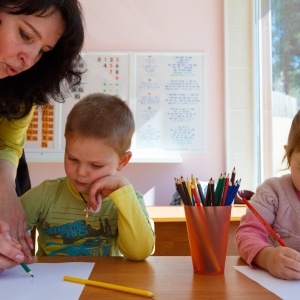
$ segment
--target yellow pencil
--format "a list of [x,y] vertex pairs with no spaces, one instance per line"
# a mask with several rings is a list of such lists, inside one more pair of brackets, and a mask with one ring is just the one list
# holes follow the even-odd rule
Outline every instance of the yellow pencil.
[[84,279],[68,276],[64,276],[64,280],[67,281],[89,285],[103,288],[129,293],[143,296],[150,297],[155,297],[156,295],[151,292],[143,290],[116,285],[107,283],[90,280]]
[[194,206],[193,199],[191,189],[191,183],[187,177],[186,185],[187,183],[187,189],[192,206],[193,204]]

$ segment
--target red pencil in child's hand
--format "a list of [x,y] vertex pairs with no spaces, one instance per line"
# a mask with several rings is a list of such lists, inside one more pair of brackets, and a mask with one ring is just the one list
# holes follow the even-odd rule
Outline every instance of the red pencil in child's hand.
[[262,217],[250,203],[247,199],[243,198],[243,201],[249,208],[253,213],[261,222],[268,230],[274,237],[282,246],[286,246],[286,244],[282,241],[278,235],[272,228]]

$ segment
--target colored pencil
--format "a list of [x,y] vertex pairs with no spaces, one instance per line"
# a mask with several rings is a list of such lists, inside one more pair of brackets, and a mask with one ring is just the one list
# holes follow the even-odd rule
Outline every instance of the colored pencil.
[[[241,179],[236,181],[232,184],[231,180],[234,180],[236,173],[235,166],[232,171],[231,176],[225,172],[220,174],[216,187],[215,186],[215,182],[211,176],[210,180],[208,182],[206,190],[206,195],[204,195],[202,187],[200,182],[198,178],[195,179],[194,175],[191,173],[191,180],[187,177],[186,182],[182,176],[178,179],[174,178],[175,180],[175,185],[184,205],[194,206],[197,205],[196,199],[200,201],[200,206],[217,206],[221,205],[224,206],[231,205],[237,193],[240,186]],[[194,185],[194,190],[193,192],[190,185]]]
[[187,179],[186,183],[189,196],[191,202],[191,206],[192,204],[194,207],[195,203],[193,199],[193,195],[191,189],[191,183],[188,178]]
[[193,184],[199,200],[200,200],[200,195],[198,190],[197,189],[197,183],[195,177],[194,178],[193,174],[191,174],[191,178],[192,184]]
[[186,195],[183,189],[183,187],[180,180],[175,178],[175,182],[176,190],[177,190],[179,195],[180,195],[182,202],[186,205],[190,205],[187,198],[186,199]]
[[205,205],[205,199],[201,184],[198,178],[196,178],[197,186],[197,187],[199,194],[202,205]]
[[234,200],[239,189],[241,183],[241,179],[239,179],[239,181],[238,179],[233,187],[232,193],[231,193],[228,205],[230,204],[231,205]]
[[211,192],[212,178],[211,178],[208,183],[206,195],[205,201],[205,205],[207,206],[211,206],[212,204],[211,200],[212,200],[211,196]]
[[197,206],[200,206],[200,203],[197,192],[195,188],[194,184],[191,184],[191,190],[194,196],[195,202]]
[[219,196],[221,192],[221,188],[222,184],[223,174],[221,173],[218,180],[215,193],[215,197],[217,204],[218,205],[220,204],[218,204],[219,202]]
[[[228,189],[228,190],[225,202],[224,206],[225,205],[231,205],[233,203],[240,186],[241,180],[241,179],[239,180],[235,180],[237,181],[233,184],[235,185],[230,186],[229,184]],[[231,185],[231,182],[230,183]]]
[[149,297],[153,297],[157,296],[154,293],[147,291],[128,287],[112,284],[96,281],[84,279],[79,278],[70,276],[64,276],[64,280],[67,281],[94,286],[113,290],[132,294]]
[[226,172],[224,172],[224,173],[221,180],[220,187],[220,192],[218,196],[217,203],[217,205],[221,205],[222,199],[222,197],[224,189],[226,178]]
[[233,193],[234,185],[232,185],[231,181],[229,181],[227,191],[225,202],[225,205],[229,205],[230,202],[231,204],[231,196]]
[[34,277],[32,272],[25,262],[24,262],[20,263],[20,264],[25,271],[32,277]]
[[190,204],[190,205],[192,204],[192,200],[190,199],[186,183],[183,177],[181,176],[180,180],[183,187],[184,192],[186,196],[186,198]]
[[222,196],[220,205],[223,206],[225,205],[225,201],[227,193],[229,181],[229,174],[228,174],[225,179],[225,182]]
[[191,179],[194,186],[196,189],[196,184],[197,186],[196,180],[193,174],[191,174]]
[[211,179],[212,181],[210,188],[211,188],[211,194],[210,192],[211,201],[211,205],[215,206],[216,205],[215,194],[215,183],[213,179]]
[[234,185],[236,173],[235,166],[232,172],[230,182],[231,180],[232,185]]
[[249,208],[253,213],[261,222],[267,229],[272,236],[281,244],[279,245],[286,246],[286,245],[280,238],[277,234],[272,228],[263,218],[256,210],[247,199],[243,198],[242,200]]

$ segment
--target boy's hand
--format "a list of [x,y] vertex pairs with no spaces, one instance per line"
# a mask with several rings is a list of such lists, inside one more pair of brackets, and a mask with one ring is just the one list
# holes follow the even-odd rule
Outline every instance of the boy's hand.
[[300,279],[300,253],[293,249],[287,247],[280,246],[276,247],[266,247],[259,252],[254,259],[253,263],[267,270],[271,274],[275,277],[282,279],[293,280]]
[[90,189],[89,194],[88,206],[93,208],[93,210],[97,210],[98,202],[96,198],[97,193],[99,193],[103,199],[108,196],[113,192],[120,188],[129,184],[131,183],[124,177],[119,175],[109,175],[104,177],[100,178],[93,183]]

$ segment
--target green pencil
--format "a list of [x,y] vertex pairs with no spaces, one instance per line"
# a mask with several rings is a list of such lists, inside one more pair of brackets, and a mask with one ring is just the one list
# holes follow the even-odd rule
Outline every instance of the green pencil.
[[23,268],[30,276],[34,277],[32,272],[25,262],[23,262],[19,264],[23,267]]

